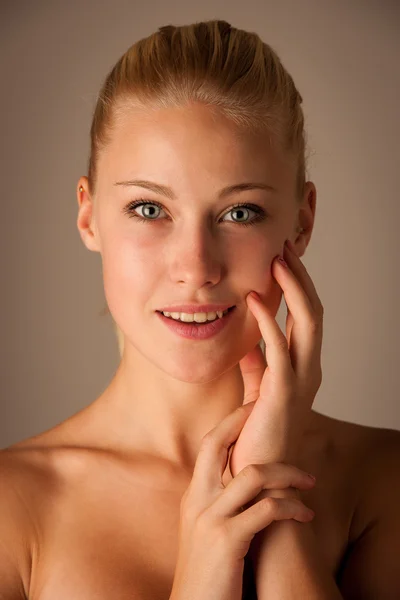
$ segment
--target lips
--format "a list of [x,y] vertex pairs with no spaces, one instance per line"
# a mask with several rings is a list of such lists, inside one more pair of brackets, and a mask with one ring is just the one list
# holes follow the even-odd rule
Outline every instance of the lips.
[[222,332],[234,318],[235,306],[234,306],[221,318],[217,318],[214,320],[199,324],[192,322],[184,322],[167,317],[160,311],[157,311],[161,320],[169,329],[180,337],[199,341],[208,339]]

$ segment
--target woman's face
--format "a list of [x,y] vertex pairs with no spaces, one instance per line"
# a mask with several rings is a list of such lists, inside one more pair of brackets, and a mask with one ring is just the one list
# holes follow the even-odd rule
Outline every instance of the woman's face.
[[[153,113],[127,112],[113,131],[113,140],[100,156],[96,195],[91,223],[94,234],[90,248],[101,252],[105,294],[112,316],[124,334],[126,344],[131,344],[152,359],[162,354],[172,370],[178,369],[176,360],[198,365],[199,346],[219,369],[234,364],[261,339],[257,322],[247,306],[245,298],[251,290],[258,291],[275,317],[283,293],[271,274],[271,262],[281,252],[286,238],[293,235],[299,218],[294,195],[294,172],[269,145],[268,138],[242,134],[225,118],[200,105],[185,108],[160,110]],[[224,303],[237,306],[234,317],[220,334],[198,344],[179,337],[162,323],[155,311],[163,307],[179,303]],[[171,188],[167,195],[125,182],[141,179]],[[221,189],[243,183],[263,184],[267,189],[254,188],[221,195]],[[127,206],[142,199],[146,204],[135,208]],[[238,202],[249,206],[233,208]]]

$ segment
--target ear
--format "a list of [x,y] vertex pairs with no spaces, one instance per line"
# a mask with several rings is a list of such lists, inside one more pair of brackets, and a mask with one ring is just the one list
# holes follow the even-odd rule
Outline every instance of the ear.
[[298,216],[298,224],[303,230],[303,232],[296,236],[294,231],[294,238],[293,242],[296,251],[299,257],[303,256],[310,241],[310,240],[314,225],[316,210],[317,191],[314,182],[308,181],[305,185],[303,197]]
[[98,233],[97,231],[93,207],[93,201],[88,191],[89,187],[87,177],[81,177],[78,182],[77,193],[77,199],[79,208],[77,220],[77,226],[82,240],[86,247],[91,251],[100,252],[100,246]]

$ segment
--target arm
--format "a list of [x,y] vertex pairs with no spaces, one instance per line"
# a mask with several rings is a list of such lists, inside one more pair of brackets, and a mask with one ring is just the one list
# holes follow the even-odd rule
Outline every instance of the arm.
[[[250,550],[256,581],[258,600],[293,600],[297,599],[318,600],[344,599],[355,600],[397,600],[400,595],[400,432],[393,430],[379,430],[363,463],[363,472],[360,476],[360,490],[359,503],[352,521],[349,546],[339,572],[337,585],[323,564],[311,524],[292,521],[276,522],[256,536]],[[297,494],[297,490],[282,490],[286,494]]]
[[352,524],[353,541],[349,547],[339,573],[339,585],[344,597],[354,600],[397,600],[400,595],[400,431],[384,430],[376,440],[370,456],[365,462],[364,493],[360,499],[359,506]]
[[0,600],[26,600],[23,584],[16,559],[11,550],[2,542],[0,542]]
[[27,596],[25,591],[24,578],[28,577],[28,561],[25,555],[27,550],[26,535],[28,523],[25,507],[15,485],[15,474],[13,462],[9,460],[8,453],[1,449],[0,454],[0,600],[26,600]]
[[[298,600],[307,598],[307,600],[339,600],[343,598],[333,578],[321,556],[316,537],[310,523],[303,523],[293,520],[273,522],[266,530],[256,534],[250,549],[250,554],[253,564],[258,600]],[[296,489],[280,490],[279,497],[299,497]]]

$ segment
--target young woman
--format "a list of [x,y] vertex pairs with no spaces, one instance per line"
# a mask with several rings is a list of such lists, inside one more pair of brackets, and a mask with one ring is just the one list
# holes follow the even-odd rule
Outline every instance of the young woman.
[[[358,425],[323,416],[311,408],[320,385],[323,307],[310,277],[301,260],[311,239],[316,209],[316,187],[306,176],[306,147],[301,96],[275,52],[255,34],[234,28],[224,21],[210,21],[180,27],[166,26],[130,47],[110,71],[99,94],[93,118],[88,174],[77,182],[78,228],[85,247],[101,254],[106,300],[118,334],[122,360],[110,384],[93,403],[52,429],[4,449],[0,454],[0,599],[5,600],[158,600],[323,599],[400,597],[399,569],[400,432]],[[283,296],[288,309],[286,337],[274,320]],[[265,357],[258,343],[265,340]]]

